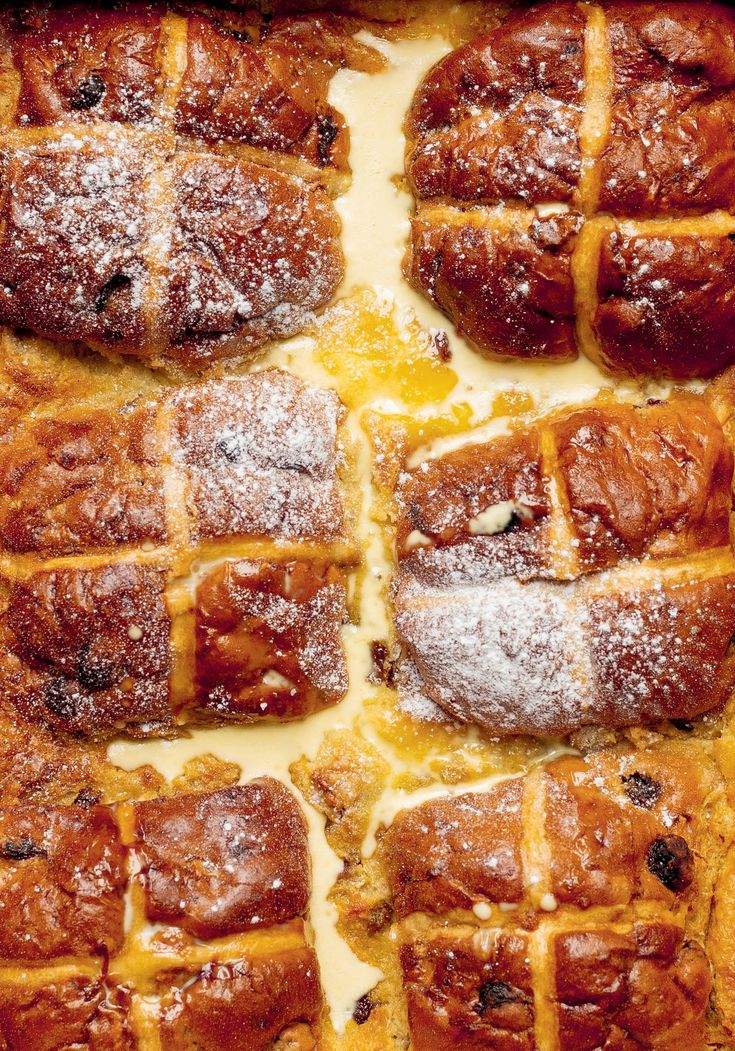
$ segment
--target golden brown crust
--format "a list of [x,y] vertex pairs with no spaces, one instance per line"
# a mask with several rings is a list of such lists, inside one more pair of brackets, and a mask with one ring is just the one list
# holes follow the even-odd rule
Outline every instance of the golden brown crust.
[[[117,549],[123,544],[147,551],[152,544],[187,542],[194,544],[234,539],[281,541],[349,541],[348,500],[342,475],[347,473],[341,430],[346,411],[334,392],[312,387],[286,372],[271,370],[174,389],[172,393],[126,403],[117,411],[86,406],[78,410],[62,407],[37,419],[20,416],[0,444],[0,544],[7,554],[62,555],[89,555],[96,549]],[[182,477],[177,488],[163,486],[173,467]]]
[[348,45],[338,43],[351,29],[335,20],[330,43],[310,59],[303,25],[290,30],[288,19],[269,36],[256,21],[250,33],[237,33],[201,15],[173,15],[167,7],[135,3],[95,13],[73,4],[25,18],[21,12],[3,15],[1,43],[12,65],[3,85],[8,128],[0,145],[2,192],[0,199],[0,322],[57,340],[80,341],[102,351],[141,358],[152,365],[198,372],[217,360],[246,359],[268,340],[294,335],[329,301],[344,275],[338,216],[321,182],[323,171],[345,181],[348,138],[343,119],[326,102],[331,75],[353,55]]
[[[613,0],[600,4],[545,3],[512,11],[499,27],[452,52],[428,73],[415,95],[407,123],[407,175],[418,206],[404,269],[409,282],[438,306],[481,353],[494,357],[570,360],[581,350],[616,374],[683,378],[712,376],[732,362],[734,353],[730,300],[735,168],[735,18],[729,6],[712,2],[674,2],[663,12],[660,5]],[[533,231],[550,229],[556,234],[539,238]]]
[[567,414],[551,424],[560,478],[564,488],[581,567],[586,570],[606,568],[625,558],[687,556],[709,548],[726,547],[729,542],[729,518],[732,507],[733,452],[711,408],[700,398],[683,397],[638,408],[621,404],[609,409],[591,407]]
[[545,807],[545,835],[551,847],[549,864],[550,888],[558,902],[584,909],[595,906],[626,905],[637,898],[662,901],[671,909],[697,892],[699,836],[703,834],[701,811],[715,782],[712,769],[705,764],[690,770],[691,758],[683,751],[663,748],[660,752],[643,752],[617,757],[603,753],[591,755],[585,759],[563,758],[547,768],[544,777]]
[[86,410],[64,419],[48,418],[30,422],[7,435],[0,449],[0,547],[15,554],[43,551],[50,556],[74,554],[135,543],[162,543],[168,539],[163,496],[163,479],[150,408],[121,415],[116,412]]
[[715,374],[732,362],[735,352],[733,341],[734,315],[730,290],[735,279],[735,237],[731,232],[712,235],[679,232],[672,226],[664,234],[627,232],[617,228],[604,237],[600,245],[596,308],[591,321],[605,366],[615,373],[626,374],[633,372],[664,373],[676,379]]
[[403,946],[400,954],[408,1006],[409,1025],[414,1051],[442,1051],[450,1046],[469,1050],[491,1048],[495,1051],[531,1051],[535,1048],[533,995],[528,956],[528,939],[520,933],[488,932],[488,938],[476,930],[439,931],[429,940]]
[[281,923],[303,914],[308,906],[309,865],[304,817],[290,792],[270,777],[210,794],[196,794],[135,804],[136,850],[146,897],[146,911],[150,921],[173,923],[200,938],[211,938]]
[[[414,912],[440,912],[458,908],[470,908],[478,900],[518,903],[523,895],[523,877],[521,853],[523,781],[513,778],[482,794],[467,794],[458,799],[438,800],[400,814],[386,835],[385,862],[392,890],[394,910],[399,918]],[[496,849],[489,848],[492,842],[501,845]]]
[[78,4],[44,10],[38,4],[36,18],[25,17],[22,11],[9,13],[6,18],[21,83],[16,119],[18,126],[45,126],[71,120],[77,123],[104,121],[137,124],[149,122],[157,113],[158,85],[161,69],[161,18],[164,8],[146,3],[127,3],[122,10],[90,10]]
[[[0,935],[0,1044],[9,1051],[131,1051],[151,1044],[180,1051],[220,1046],[315,1051],[321,1030],[323,1003],[316,955],[306,942],[304,919],[310,888],[305,822],[294,796],[279,782],[266,778],[233,789],[160,798],[112,809],[81,793],[75,805],[58,807],[14,806],[0,812],[0,898],[6,913]],[[152,930],[148,921],[174,925]],[[209,945],[202,938],[219,938]]]
[[[302,717],[341,700],[348,686],[341,630],[347,619],[348,570],[357,558],[352,532],[351,462],[342,427],[346,410],[333,392],[311,387],[285,372],[268,371],[161,391],[111,409],[44,406],[37,414],[25,407],[0,445],[0,549],[4,555],[0,596],[0,632],[7,654],[0,677],[0,705],[32,722],[75,734],[103,737],[122,731],[145,737],[170,732],[185,722]],[[230,553],[250,556],[222,562],[201,578],[198,557],[219,558]]]
[[[240,357],[272,338],[294,335],[330,299],[342,277],[339,221],[324,191],[288,174],[276,172],[242,159],[201,154],[179,154],[172,167],[169,205],[155,207],[150,199],[155,185],[169,174],[157,171],[158,140],[116,131],[107,139],[70,149],[56,141],[6,151],[3,206],[0,320],[54,339],[77,340],[120,354],[141,357],[155,365],[165,363],[200,370],[212,361]],[[283,244],[290,246],[284,263]]]
[[[638,899],[659,900],[672,910],[696,891],[698,836],[703,836],[701,810],[715,781],[711,767],[700,759],[698,769],[692,769],[690,756],[673,748],[624,756],[607,753],[557,760],[529,778],[508,779],[484,793],[470,793],[454,798],[429,802],[400,814],[386,834],[381,849],[397,918],[416,912],[445,913],[457,909],[468,910],[479,903],[520,904],[535,901],[547,890],[557,903],[583,909],[599,906],[626,905]],[[529,827],[540,829],[533,854],[525,854]]]
[[665,13],[656,3],[613,2],[605,5],[613,79],[610,134],[600,159],[600,209],[629,217],[712,211],[718,208],[730,209],[735,201],[732,182],[735,175],[735,137],[732,130],[735,107],[735,19],[731,8],[723,3],[691,2],[673,4]]
[[106,144],[89,141],[72,149],[56,139],[21,149],[6,149],[2,158],[3,190],[0,200],[0,320],[5,324],[55,339],[78,340],[109,347],[121,353],[143,355],[146,338],[145,302],[149,280],[144,244],[148,234],[145,212],[141,213],[141,200],[145,199],[147,180],[152,177],[151,145],[120,132],[115,153]]
[[127,997],[124,990],[106,987],[101,981],[81,976],[48,982],[41,986],[29,986],[18,981],[4,982],[0,977],[0,1038],[8,1051],[64,1051],[72,1047],[77,1051],[136,1051],[139,1045],[130,1026],[127,1015]]
[[288,18],[270,29],[261,46],[254,46],[250,38],[226,33],[210,19],[190,17],[186,45],[186,63],[176,108],[175,127],[179,134],[195,137],[213,145],[230,142],[302,158],[318,169],[326,168],[347,169],[349,137],[343,118],[327,102],[328,85],[334,66],[327,61],[323,68],[318,61],[319,35],[311,19],[304,28],[306,40]]
[[585,1051],[589,1048],[632,1049],[642,1046],[658,1051],[676,1051],[684,1047],[695,1049],[704,1048],[704,1016],[711,984],[710,972],[706,957],[700,946],[684,944],[681,931],[676,926],[635,924],[630,933],[622,935],[609,931],[574,931],[557,935],[553,945],[561,1046],[570,1051]]
[[122,946],[124,909],[123,892],[126,881],[125,858],[117,828],[108,809],[98,806],[42,809],[30,806],[9,808],[0,813],[0,896],[4,918],[0,930],[0,958],[11,963],[52,961],[56,957],[115,954]]
[[181,989],[175,989],[162,1000],[160,1038],[162,1051],[237,1051],[245,1046],[250,1051],[269,1051],[283,1046],[284,1051],[315,1051],[322,1005],[318,966],[314,950],[304,948],[257,961],[241,960],[226,964],[212,963]]
[[407,280],[452,319],[458,330],[486,354],[499,358],[527,357],[563,361],[576,358],[574,291],[570,263],[581,218],[574,214],[545,218],[523,216],[516,225],[477,220],[469,212],[449,212],[440,218],[429,210],[419,213],[412,223],[411,245],[403,268]]
[[584,13],[575,2],[555,3],[552,19],[545,4],[514,14],[498,30],[464,45],[435,66],[417,90],[407,122],[408,153],[407,172],[414,192],[418,198],[446,197],[491,203],[512,197],[530,203],[571,200],[580,174],[581,157],[578,138],[582,102]]
[[197,596],[197,690],[199,706],[225,717],[252,717],[300,718],[343,699],[348,686],[346,661],[339,631],[347,618],[345,579],[338,569],[325,563],[288,562],[280,565],[248,561],[227,562],[210,572],[199,585]]
[[469,445],[400,476],[396,494],[398,568],[393,591],[397,637],[404,649],[396,680],[406,700],[428,698],[460,722],[474,723],[493,734],[565,734],[584,725],[615,727],[697,715],[724,705],[735,682],[730,643],[735,627],[735,570],[729,538],[733,460],[719,421],[701,398],[684,396],[640,407],[603,404],[569,412],[497,442]]
[[[566,1051],[657,1049],[705,1049],[705,1016],[711,984],[708,961],[696,937],[686,933],[689,912],[694,913],[711,890],[710,852],[720,847],[708,808],[719,782],[713,767],[698,752],[669,745],[649,752],[598,752],[585,759],[569,757],[487,791],[426,803],[399,815],[378,847],[398,922],[394,928],[407,998],[412,1048],[434,1051],[456,1042],[459,1047],[531,1051],[537,1046],[558,1046]],[[495,876],[512,855],[522,875],[511,893]],[[449,873],[459,882],[451,896],[443,892]]]
[[175,221],[168,270],[168,287],[163,310],[167,356],[190,368],[201,368],[211,361],[240,356],[272,338],[288,338],[307,326],[313,314],[331,298],[343,276],[342,252],[339,244],[340,222],[324,190],[242,160],[193,154],[177,158],[173,187]]
[[[430,582],[432,565],[441,566],[440,556],[432,558],[433,549],[465,545],[473,540],[477,559],[490,577],[514,572],[523,577],[525,567],[530,575],[540,574],[547,559],[549,500],[542,464],[539,431],[530,429],[492,442],[459,449],[437,460],[428,461],[421,469],[401,476],[397,490],[396,546],[400,559],[418,576]],[[486,508],[511,502],[514,512],[514,528],[485,537],[472,534],[472,523]]]
[[154,732],[168,728],[172,718],[169,683],[171,669],[170,620],[164,599],[165,573],[155,568],[119,561],[95,568],[43,570],[8,585],[0,626],[5,656],[0,682],[3,701],[14,706],[25,719],[69,732],[88,735],[105,734],[138,725]]

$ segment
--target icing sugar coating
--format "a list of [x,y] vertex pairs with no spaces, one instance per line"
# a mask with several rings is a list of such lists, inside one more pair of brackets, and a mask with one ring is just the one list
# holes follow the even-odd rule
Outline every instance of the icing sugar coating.
[[[143,736],[168,733],[185,722],[299,718],[342,700],[349,686],[341,630],[348,620],[348,573],[356,558],[352,529],[349,456],[343,442],[344,407],[333,392],[311,387],[285,372],[266,371],[166,390],[116,408],[20,417],[1,449],[4,484],[0,488],[0,524],[4,561],[1,586],[0,631],[7,657],[0,675],[0,697],[26,719],[72,733],[99,738],[123,731]],[[232,556],[199,573],[197,558]]]
[[192,539],[233,535],[266,535],[271,537],[336,539],[345,535],[345,504],[337,482],[340,457],[336,433],[345,412],[335,393],[308,386],[286,373],[269,371],[240,379],[229,379],[181,389],[171,397],[173,460],[183,468],[189,484],[188,504],[194,519],[191,528]]
[[[601,404],[562,413],[532,429],[486,444],[468,445],[401,474],[396,492],[398,569],[393,592],[396,634],[404,650],[398,673],[399,685],[411,705],[426,697],[462,723],[474,723],[493,735],[563,735],[586,725],[616,727],[697,715],[724,704],[734,684],[730,642],[735,626],[735,566],[730,545],[732,455],[720,425],[703,399],[684,396],[644,407]],[[488,524],[482,524],[492,509],[504,512]]]
[[221,715],[302,716],[341,700],[348,687],[347,670],[340,632],[347,615],[345,578],[336,567],[318,563],[290,562],[281,565],[244,561],[229,561],[210,573],[199,586],[197,614],[197,663],[199,704]]
[[347,178],[347,133],[342,120],[325,101],[331,76],[341,63],[366,60],[358,46],[338,45],[350,28],[333,18],[326,40],[309,59],[308,35],[300,21],[281,20],[269,31],[253,22],[249,32],[234,32],[202,15],[175,15],[161,5],[134,4],[93,13],[71,5],[26,18],[21,12],[3,15],[0,44],[12,61],[4,96],[5,128],[0,124],[0,148],[4,177],[0,279],[0,322],[58,340],[81,341],[105,353],[133,357],[173,371],[200,371],[217,360],[247,360],[262,344],[300,332],[333,295],[343,276],[339,220],[324,184],[336,192]]

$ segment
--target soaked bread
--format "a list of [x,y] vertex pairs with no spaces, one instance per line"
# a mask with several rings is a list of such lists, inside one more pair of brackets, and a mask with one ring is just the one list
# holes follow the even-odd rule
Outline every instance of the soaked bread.
[[[724,1051],[735,1046],[735,720],[735,560],[732,543],[735,382],[731,371],[709,384],[653,384],[649,377],[711,375],[731,363],[732,123],[735,21],[725,4],[682,2],[499,4],[491,0],[391,0],[180,2],[42,2],[0,11],[0,1051],[578,1051]],[[407,236],[406,278],[455,322],[456,333],[398,277]],[[637,383],[571,367],[579,351]],[[532,360],[498,369],[465,346],[458,332],[487,354]],[[566,379],[550,392],[541,361]]]
[[426,1051],[456,1043],[461,1047],[492,1047],[512,1051],[546,1046],[575,1051],[595,1047],[704,1048],[710,981],[698,900],[711,894],[712,859],[721,849],[721,831],[717,827],[716,770],[701,756],[693,767],[690,752],[670,746],[659,750],[560,759],[524,778],[506,781],[487,791],[429,803],[399,815],[379,847],[395,917],[395,932],[407,1001],[412,1047]]
[[343,118],[326,102],[329,82],[337,67],[351,61],[364,63],[371,49],[354,44],[340,22],[277,21],[268,29],[234,30],[203,14],[175,14],[163,5],[134,3],[92,12],[82,5],[6,11],[0,24],[3,76],[0,85],[0,218],[0,322],[50,338],[83,342],[107,354],[137,358],[172,371],[201,371],[217,361],[246,361],[266,342],[298,333],[331,298],[343,276],[339,220],[329,196],[348,185],[348,135]]
[[[124,729],[142,736],[168,733],[185,722],[298,718],[343,699],[348,685],[340,628],[349,618],[346,573],[358,558],[353,533],[349,456],[342,434],[343,407],[334,393],[310,387],[284,372],[266,371],[173,390],[114,409],[31,415],[20,419],[4,443],[4,544],[1,627],[6,657],[0,677],[0,700],[29,720],[72,733],[104,737]],[[248,558],[224,560],[206,571],[199,562],[233,550]]]
[[587,725],[613,727],[693,717],[723,707],[734,686],[730,641],[735,631],[735,568],[730,539],[733,454],[722,426],[705,400],[690,395],[647,406],[603,403],[558,414],[536,426],[487,443],[471,443],[401,473],[394,496],[397,566],[393,595],[396,638],[404,650],[396,675],[407,698],[425,696],[460,721],[476,724],[495,736],[522,733],[559,737]]
[[619,376],[656,375],[679,379],[713,375],[734,361],[729,284],[732,265],[735,77],[735,18],[727,4],[676,2],[663,10],[660,4],[612,1],[598,5],[558,2],[539,4],[512,13],[496,30],[473,39],[437,63],[417,89],[407,121],[407,175],[418,206],[404,268],[407,279],[442,310],[484,355],[559,361],[574,359],[580,350]]
[[[0,884],[6,919],[0,953],[0,1033],[7,1047],[46,1048],[78,1047],[95,1051],[144,1048],[151,1032],[160,1032],[161,1046],[175,1049],[213,1047],[218,1034],[234,1049],[245,1038],[249,1048],[265,1050],[296,1033],[313,1046],[321,1025],[322,1001],[317,960],[305,942],[302,918],[308,905],[309,869],[304,821],[296,801],[278,781],[263,779],[237,788],[113,807],[79,803],[53,809],[9,808],[3,811],[0,854]],[[152,942],[146,934],[146,919],[160,924]],[[131,978],[140,992],[132,994]]]

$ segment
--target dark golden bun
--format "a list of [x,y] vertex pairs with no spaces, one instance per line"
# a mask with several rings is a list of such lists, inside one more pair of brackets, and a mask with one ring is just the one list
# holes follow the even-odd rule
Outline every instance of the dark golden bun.
[[[334,393],[307,386],[284,372],[267,371],[243,377],[211,381],[113,409],[86,409],[21,418],[0,444],[0,542],[5,557],[1,580],[0,635],[6,656],[0,676],[0,701],[32,721],[74,733],[103,737],[124,729],[142,735],[167,732],[185,722],[229,719],[298,718],[343,699],[348,680],[340,628],[348,620],[346,574],[338,566],[355,561],[351,529],[351,502],[340,427],[345,410]],[[232,552],[252,557],[230,559],[201,571],[190,592],[179,594],[176,581],[201,557]]]
[[725,704],[735,683],[730,641],[735,631],[735,566],[729,536],[734,458],[723,429],[704,399],[683,395],[642,407],[608,402],[564,412],[534,427],[488,443],[470,444],[401,474],[395,497],[398,570],[394,586],[395,626],[403,651],[397,677],[407,702],[428,698],[460,722],[474,723],[494,735],[563,735],[586,725],[613,727],[692,717]]
[[735,360],[735,330],[732,298],[735,185],[735,15],[728,5],[713,3],[606,3],[600,6],[557,2],[514,10],[499,28],[464,45],[434,66],[417,91],[407,121],[407,174],[418,205],[405,266],[406,278],[445,312],[482,353],[490,356],[569,360],[582,351],[614,372],[626,375],[711,376]]
[[487,791],[428,803],[399,815],[380,845],[393,903],[413,1049],[435,1051],[450,1046],[533,1051],[537,1032],[566,1051],[643,1046],[659,1051],[700,1050],[705,1047],[705,1018],[711,981],[697,909],[711,892],[708,850],[718,849],[718,832],[708,827],[707,802],[718,783],[714,767],[699,754],[695,765],[688,750],[668,746],[656,751],[560,759],[524,778],[507,781]]
[[[0,837],[0,884],[6,912],[0,944],[0,1036],[4,1046],[31,1051],[71,1047],[92,1051],[137,1051],[155,1030],[162,1047],[174,1051],[247,1047],[253,1051],[268,1051],[275,1046],[314,1047],[321,1026],[322,998],[316,954],[306,945],[303,920],[309,901],[310,873],[305,823],[298,802],[281,783],[267,777],[240,787],[108,807],[85,801],[57,808],[9,807],[2,811]],[[146,920],[160,925],[146,935]]]
[[325,100],[332,73],[352,57],[349,32],[339,21],[277,20],[268,30],[256,23],[249,32],[231,30],[202,14],[176,15],[163,6],[136,3],[94,11],[77,4],[31,14],[7,11],[0,22],[0,44],[5,70],[0,90],[0,323],[173,369],[200,370],[217,360],[246,359],[268,340],[298,333],[333,295],[343,276],[339,220],[325,187],[336,193],[347,184],[348,134],[343,120]]

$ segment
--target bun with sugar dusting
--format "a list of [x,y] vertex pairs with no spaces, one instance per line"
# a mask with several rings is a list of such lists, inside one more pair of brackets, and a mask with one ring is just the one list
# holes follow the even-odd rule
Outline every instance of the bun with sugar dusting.
[[174,13],[157,4],[136,3],[93,11],[81,5],[42,9],[32,18],[13,8],[2,15],[0,34],[4,73],[0,88],[0,322],[59,340],[80,341],[105,353],[134,358],[171,370],[201,371],[216,361],[248,360],[265,342],[299,333],[332,296],[344,275],[339,220],[328,193],[343,190],[348,179],[346,127],[326,99],[330,75],[353,54],[346,43],[339,52],[340,23],[321,33],[301,21],[277,20],[266,34],[254,24],[250,34],[231,30],[205,15]]
[[[568,386],[542,403],[415,320],[388,286],[352,289],[330,310],[345,273],[337,199],[350,186],[348,114],[375,108],[369,198],[360,179],[342,212],[354,224],[404,193],[380,99],[404,107],[429,56],[460,44],[423,78],[407,116],[407,183],[417,202],[405,273],[484,354],[566,362],[582,351],[625,375],[708,376],[733,361],[735,15],[725,4],[678,2],[503,4],[485,0],[277,0],[39,1],[0,9],[0,1051],[724,1051],[735,1046],[735,734],[734,371],[712,385],[611,384],[586,403]],[[387,285],[398,257],[374,227]]]
[[724,705],[735,684],[731,639],[735,633],[735,562],[730,541],[733,471],[732,449],[720,423],[703,398],[685,395],[644,407],[604,403],[561,413],[532,427],[488,443],[470,444],[401,474],[394,498],[398,567],[394,585],[395,631],[403,652],[396,675],[406,698],[426,697],[459,721],[478,725],[493,735],[528,734],[558,737],[589,725],[612,727],[694,717]]

